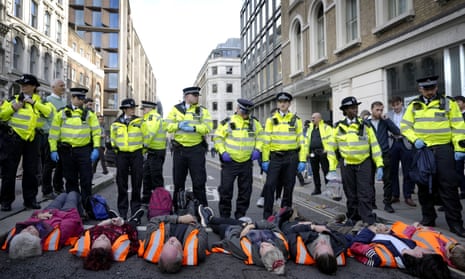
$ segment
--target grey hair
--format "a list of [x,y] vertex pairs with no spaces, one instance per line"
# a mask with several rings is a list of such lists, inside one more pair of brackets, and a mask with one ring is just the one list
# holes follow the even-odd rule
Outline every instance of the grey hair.
[[284,275],[285,273],[285,263],[280,266],[273,269],[273,264],[278,260],[286,261],[283,254],[277,247],[273,247],[261,257],[261,259],[266,269],[271,272],[278,275]]
[[42,247],[40,238],[31,234],[27,232],[23,232],[18,234],[14,236],[10,243],[9,248],[9,257],[12,259],[24,259],[28,257],[37,256],[42,254]]

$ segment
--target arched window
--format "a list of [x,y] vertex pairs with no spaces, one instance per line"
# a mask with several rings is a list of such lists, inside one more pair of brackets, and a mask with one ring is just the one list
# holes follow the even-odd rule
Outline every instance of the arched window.
[[63,79],[63,63],[61,59],[57,59],[55,63],[55,72],[54,79]]
[[22,40],[17,37],[15,37],[13,41],[13,68],[20,71],[21,69],[23,53],[24,53],[24,46]]
[[48,53],[46,53],[44,57],[43,72],[43,78],[48,81],[49,79],[50,81],[50,75],[51,71],[50,70],[52,66],[52,64],[51,55]]
[[311,64],[319,63],[326,58],[326,49],[325,18],[324,7],[322,1],[319,1],[314,4],[312,9],[310,13],[310,20],[309,18],[310,26],[310,52]]
[[37,66],[38,68],[38,63],[39,53],[36,47],[34,46],[32,46],[30,52],[30,61],[29,72],[32,74],[36,74],[38,71]]
[[303,70],[303,47],[302,34],[301,23],[299,19],[295,19],[292,25],[290,35],[291,33],[291,73],[294,74],[299,72]]

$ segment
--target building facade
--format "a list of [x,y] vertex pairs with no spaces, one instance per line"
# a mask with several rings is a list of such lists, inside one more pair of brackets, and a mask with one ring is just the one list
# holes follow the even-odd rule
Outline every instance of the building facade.
[[213,123],[213,129],[215,130],[221,121],[235,112],[237,104],[236,100],[241,97],[241,78],[240,39],[236,38],[232,38],[223,43],[218,45],[210,54],[201,69],[197,77],[195,85],[201,87],[201,94],[199,102],[210,111]]
[[372,101],[381,101],[386,104],[395,95],[403,97],[405,105],[418,94],[416,79],[432,75],[439,75],[439,91],[451,96],[465,95],[465,0],[440,0],[432,1],[410,0],[373,1],[365,0],[282,0],[283,33],[282,51],[283,61],[283,89],[292,93],[297,99],[295,110],[302,118],[310,119],[311,113],[317,111],[322,112],[324,119],[331,122],[341,118],[340,103],[343,98],[350,95],[355,96],[362,102],[359,109],[369,109]]

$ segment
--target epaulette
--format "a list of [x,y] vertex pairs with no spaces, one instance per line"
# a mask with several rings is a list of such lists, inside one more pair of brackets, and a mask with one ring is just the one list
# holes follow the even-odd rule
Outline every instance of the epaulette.
[[222,126],[223,125],[224,125],[230,121],[230,117],[228,117],[224,119],[220,122]]

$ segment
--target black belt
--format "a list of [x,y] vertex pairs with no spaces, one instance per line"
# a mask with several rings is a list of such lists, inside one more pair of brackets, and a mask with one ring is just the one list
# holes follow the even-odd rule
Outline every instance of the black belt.
[[271,150],[270,155],[279,156],[277,157],[282,157],[287,155],[292,154],[297,152],[297,150],[288,150],[286,151],[272,151]]

